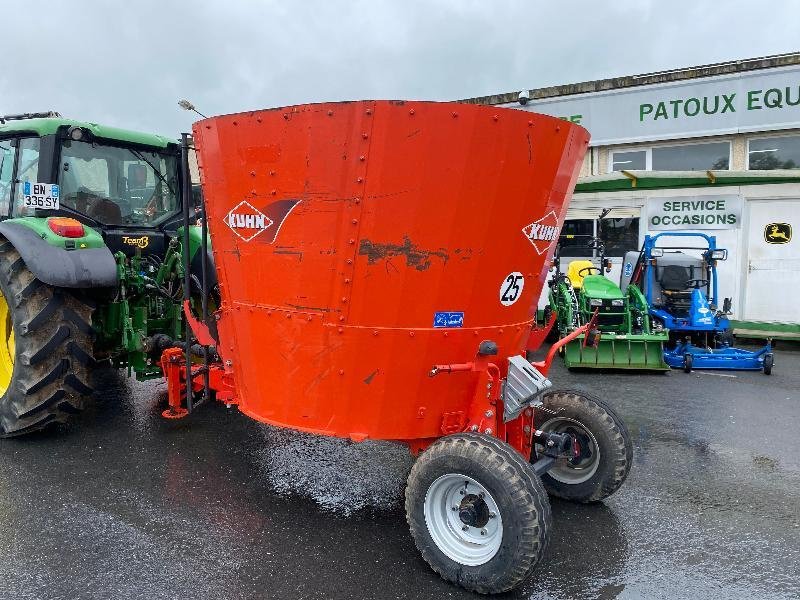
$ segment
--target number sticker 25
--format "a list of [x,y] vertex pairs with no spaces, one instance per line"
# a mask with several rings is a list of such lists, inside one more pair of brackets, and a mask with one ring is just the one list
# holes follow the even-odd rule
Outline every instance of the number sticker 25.
[[506,276],[501,284],[499,293],[500,303],[504,306],[509,306],[514,304],[519,298],[521,296],[524,285],[524,276],[519,272],[513,272]]

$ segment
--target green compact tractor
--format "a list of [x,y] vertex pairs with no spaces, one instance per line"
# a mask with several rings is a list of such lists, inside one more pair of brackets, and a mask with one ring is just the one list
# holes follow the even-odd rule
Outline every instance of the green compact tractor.
[[596,256],[599,266],[591,260],[574,260],[569,263],[566,274],[561,269],[561,244],[557,246],[553,262],[554,273],[549,283],[549,304],[545,309],[545,322],[555,310],[556,316],[554,327],[559,338],[567,337],[576,329],[594,319],[597,328],[587,338],[583,333],[562,347],[567,368],[593,368],[669,370],[663,358],[663,345],[668,339],[668,332],[651,322],[647,301],[637,286],[628,286],[625,292],[603,274],[611,270],[611,262],[606,259],[604,243],[598,238],[587,236],[589,242],[584,246],[569,246],[586,249],[586,254]]
[[180,159],[189,146],[166,138],[64,119],[54,112],[0,117],[0,436],[20,435],[62,421],[83,408],[91,395],[90,370],[104,365],[125,368],[142,380],[161,376],[160,357],[165,347],[185,347],[184,298],[190,298],[198,313],[206,314],[215,294],[201,288],[199,271],[206,271],[213,278],[205,226],[180,227],[192,201],[187,162]]

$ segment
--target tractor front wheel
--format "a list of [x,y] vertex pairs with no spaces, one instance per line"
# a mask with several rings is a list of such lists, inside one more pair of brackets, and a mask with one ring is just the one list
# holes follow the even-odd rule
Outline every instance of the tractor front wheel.
[[[564,499],[584,503],[600,501],[614,493],[626,479],[632,463],[633,453],[630,435],[623,422],[613,409],[600,399],[580,391],[566,390],[547,392],[542,399],[542,406],[535,409],[534,422],[537,429],[551,433],[567,433],[573,436],[576,444],[576,455],[572,458],[559,458],[548,472],[542,476],[542,481],[549,494]],[[532,463],[537,460],[545,448],[536,445],[531,457]]]
[[416,545],[425,560],[440,576],[469,590],[481,593],[498,593],[512,589],[527,578],[541,558],[546,548],[551,520],[549,500],[540,480],[523,458],[510,446],[494,437],[465,433],[445,437],[431,445],[419,458],[412,469],[406,489],[406,516]]
[[45,285],[32,274],[16,250],[7,240],[0,238],[0,437],[16,436],[41,429],[52,423],[66,421],[69,416],[81,410],[92,391],[88,384],[88,369],[93,362],[92,351],[91,307],[66,290]]

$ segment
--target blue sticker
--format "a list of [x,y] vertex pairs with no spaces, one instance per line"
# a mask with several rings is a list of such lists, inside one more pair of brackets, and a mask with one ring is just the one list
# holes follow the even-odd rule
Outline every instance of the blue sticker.
[[632,263],[628,262],[626,262],[624,268],[624,276],[629,277],[632,275],[633,267]]
[[446,311],[448,312],[436,312],[434,316],[433,327],[436,328],[459,328],[463,327],[464,317],[464,312]]
[[51,188],[51,197],[56,198],[60,197],[59,196],[59,186],[55,184],[53,184]]
[[25,181],[23,185],[23,195],[27,196],[31,195],[31,185],[29,181]]

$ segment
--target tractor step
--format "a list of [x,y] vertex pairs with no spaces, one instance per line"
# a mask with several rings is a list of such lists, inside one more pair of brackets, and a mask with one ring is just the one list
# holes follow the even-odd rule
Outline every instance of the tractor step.
[[663,371],[669,370],[670,366],[664,360],[664,344],[668,339],[668,334],[644,334],[618,335],[607,333],[603,333],[596,345],[584,344],[584,335],[579,336],[564,346],[564,360],[567,368],[629,369]]

